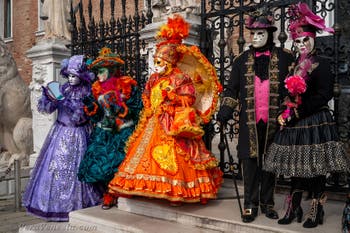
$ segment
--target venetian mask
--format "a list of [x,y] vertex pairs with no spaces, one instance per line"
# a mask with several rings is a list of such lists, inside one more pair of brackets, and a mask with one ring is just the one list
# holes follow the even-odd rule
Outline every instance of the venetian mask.
[[99,67],[97,76],[99,81],[102,82],[106,81],[108,79],[109,75],[109,71],[108,69],[103,67],[104,68],[100,68]]
[[154,61],[154,71],[159,74],[163,74],[167,72],[170,68],[172,66],[169,66],[170,64],[164,60],[159,58],[155,58]]
[[307,36],[302,36],[295,39],[294,40],[294,46],[295,46],[298,53],[307,54],[311,52],[314,48],[314,44],[315,42],[314,38]]
[[68,75],[68,80],[69,84],[73,86],[76,85],[80,84],[81,81],[79,77],[75,75],[71,74]]
[[250,35],[251,33],[251,43],[254,48],[260,48],[266,45],[268,38],[268,31],[265,29],[252,29]]

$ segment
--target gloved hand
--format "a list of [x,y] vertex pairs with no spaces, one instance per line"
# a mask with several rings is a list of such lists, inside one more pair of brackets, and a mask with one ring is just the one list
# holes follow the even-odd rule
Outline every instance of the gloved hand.
[[280,126],[285,126],[286,124],[286,119],[283,118],[283,114],[281,114],[277,117],[277,121]]
[[42,96],[45,100],[55,103],[57,103],[58,100],[56,98],[52,97],[53,96],[49,94],[49,89],[48,91],[47,87],[43,86],[41,87],[42,89]]
[[120,94],[119,92],[117,93],[114,91],[109,91],[104,94],[99,96],[98,99],[99,104],[104,108],[110,108],[114,105],[118,104],[121,100]]
[[229,121],[227,120],[233,119],[233,115],[234,109],[226,105],[222,105],[224,106],[221,106],[219,111],[217,115],[217,121],[222,122],[220,123],[225,124]]
[[42,95],[46,97],[47,99],[48,97],[48,91],[46,87],[45,86],[41,86],[42,91]]

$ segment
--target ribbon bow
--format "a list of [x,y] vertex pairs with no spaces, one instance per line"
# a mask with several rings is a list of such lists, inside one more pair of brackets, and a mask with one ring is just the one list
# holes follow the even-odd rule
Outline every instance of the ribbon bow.
[[260,52],[256,52],[255,56],[258,57],[263,56],[261,55],[270,56],[271,55],[270,51],[266,50],[268,51]]

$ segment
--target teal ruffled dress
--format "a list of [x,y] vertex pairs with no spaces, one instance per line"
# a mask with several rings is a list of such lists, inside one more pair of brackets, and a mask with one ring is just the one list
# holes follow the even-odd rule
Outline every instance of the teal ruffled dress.
[[[114,78],[111,78],[104,83],[107,88],[103,95],[101,95],[96,99],[92,96],[85,101],[86,106],[98,106],[96,113],[91,117],[91,121],[95,122],[95,127],[91,135],[85,155],[83,160],[81,161],[78,173],[78,177],[80,181],[90,183],[102,183],[103,185],[107,185],[114,175],[125,156],[124,148],[129,137],[133,132],[137,123],[139,113],[142,108],[141,94],[139,90],[134,86],[129,99],[125,103],[127,107],[128,111],[127,115],[122,118],[118,119],[118,113],[125,111],[125,109],[117,103],[112,103],[115,98],[111,98],[108,86],[115,86],[107,84],[111,82],[115,82]],[[111,103],[106,104],[105,100],[112,101]]]

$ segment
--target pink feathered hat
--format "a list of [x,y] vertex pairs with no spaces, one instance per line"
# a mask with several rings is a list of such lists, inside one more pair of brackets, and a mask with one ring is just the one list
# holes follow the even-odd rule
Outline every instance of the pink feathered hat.
[[308,36],[314,38],[316,37],[316,31],[324,31],[334,33],[334,28],[326,27],[324,19],[317,15],[312,12],[307,4],[299,2],[300,3],[289,6],[288,15],[290,17],[288,29],[289,29],[290,35],[293,40],[299,37],[304,36]]

